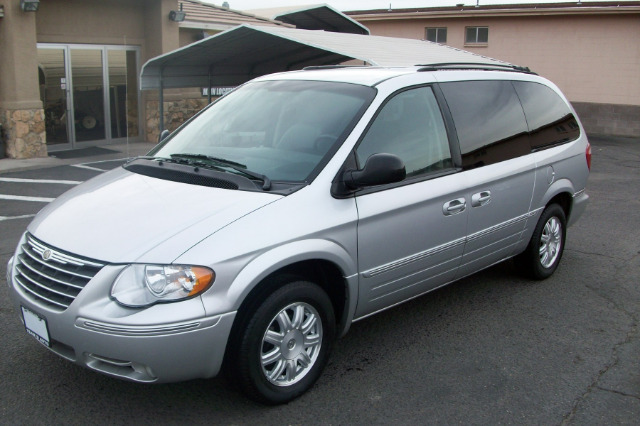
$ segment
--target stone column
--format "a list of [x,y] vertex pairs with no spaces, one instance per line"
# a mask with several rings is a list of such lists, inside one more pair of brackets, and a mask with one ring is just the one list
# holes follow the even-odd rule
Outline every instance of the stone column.
[[22,12],[19,1],[5,1],[4,5],[4,16],[0,24],[0,101],[0,123],[3,129],[3,138],[7,157],[18,158],[43,157],[47,155],[44,114],[39,92],[36,31],[36,12]]

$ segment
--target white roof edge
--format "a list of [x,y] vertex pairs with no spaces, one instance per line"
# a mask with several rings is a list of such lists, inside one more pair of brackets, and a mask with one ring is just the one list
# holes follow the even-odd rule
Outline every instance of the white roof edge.
[[236,27],[237,25],[232,24],[200,23],[183,21],[179,23],[179,28],[191,29],[208,30],[215,30],[224,31]]

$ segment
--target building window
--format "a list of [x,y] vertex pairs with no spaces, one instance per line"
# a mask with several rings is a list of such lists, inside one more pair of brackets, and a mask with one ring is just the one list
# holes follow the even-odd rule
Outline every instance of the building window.
[[488,44],[488,27],[466,27],[465,44]]
[[446,44],[447,40],[447,28],[426,28],[426,40],[437,43]]

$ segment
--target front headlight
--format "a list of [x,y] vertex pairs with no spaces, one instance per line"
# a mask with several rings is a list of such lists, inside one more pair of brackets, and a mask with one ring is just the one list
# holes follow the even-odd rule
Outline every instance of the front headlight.
[[148,306],[158,303],[172,302],[186,299],[200,294],[209,288],[215,279],[215,273],[207,267],[182,265],[128,265],[116,279],[111,290],[111,296],[123,305],[131,307],[139,307]]

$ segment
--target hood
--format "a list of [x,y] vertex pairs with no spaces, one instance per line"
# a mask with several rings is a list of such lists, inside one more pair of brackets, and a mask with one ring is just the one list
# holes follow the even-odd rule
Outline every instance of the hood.
[[282,197],[274,194],[215,188],[175,182],[144,176],[120,168],[99,176],[70,190],[44,208],[28,227],[30,233],[47,244],[74,254],[110,263],[170,263],[182,253],[228,224]]

